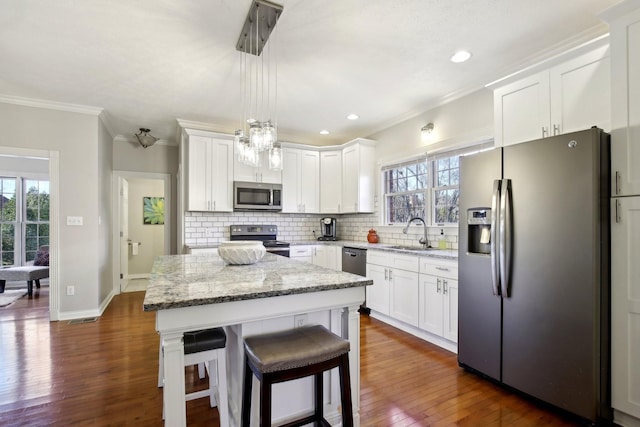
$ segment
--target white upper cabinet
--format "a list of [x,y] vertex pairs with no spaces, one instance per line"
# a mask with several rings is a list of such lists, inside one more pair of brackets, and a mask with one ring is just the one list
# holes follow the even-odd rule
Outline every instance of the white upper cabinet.
[[345,147],[342,151],[342,200],[341,213],[369,213],[374,211],[375,171],[375,142],[370,140],[362,139],[356,139]]
[[606,17],[610,24],[611,60],[612,72],[611,76],[612,128],[611,155],[612,171],[612,196],[640,195],[640,2],[626,1],[610,11]]
[[610,75],[609,47],[605,44],[551,68],[498,88],[494,90],[495,144],[499,146],[509,145],[545,137],[586,129],[595,126],[602,128],[608,132],[611,128]]
[[550,111],[549,92],[549,77],[548,72],[542,72],[495,90],[494,95],[495,146],[508,145],[536,139],[548,135]]
[[287,213],[319,213],[319,170],[320,164],[318,151],[283,147],[282,196],[283,207],[282,212]]
[[269,167],[269,163],[268,152],[261,153],[260,160],[260,165],[256,167],[244,164],[237,159],[237,151],[234,157],[234,180],[237,181],[251,182],[268,183],[275,183],[280,184],[282,181],[282,170],[271,170]]
[[332,150],[330,151],[324,151],[320,152],[320,212],[325,214],[334,213],[341,213],[342,193],[342,150]]
[[233,208],[232,198],[233,194],[233,145],[232,141],[209,136],[204,136],[205,132],[200,131],[196,134],[191,134],[187,131],[189,135],[187,142],[187,180],[186,184],[187,190],[187,211],[208,211],[231,212]]

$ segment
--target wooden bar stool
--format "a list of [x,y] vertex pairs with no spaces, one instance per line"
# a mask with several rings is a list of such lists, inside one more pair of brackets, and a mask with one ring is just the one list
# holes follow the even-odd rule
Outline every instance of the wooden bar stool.
[[[226,335],[222,327],[183,333],[184,351],[184,366],[198,365],[199,378],[204,378],[204,366],[209,375],[209,385],[208,389],[185,394],[185,401],[206,397],[209,397],[211,407],[218,407],[220,426],[229,426],[228,395],[226,371],[226,356],[225,351]],[[159,377],[158,386],[163,387],[164,361],[162,348],[160,349]]]
[[331,426],[323,417],[323,372],[338,366],[340,379],[342,415],[342,427],[353,427],[353,420],[348,353],[350,349],[349,341],[335,335],[322,326],[316,325],[267,334],[246,337],[244,342],[245,356],[244,384],[242,408],[242,427],[249,427],[250,423],[252,380],[254,374],[260,382],[260,426],[271,426],[271,396],[272,384],[301,378],[314,375],[314,399],[315,407],[314,414],[286,424],[287,427],[301,426],[309,423],[316,422],[323,426]]

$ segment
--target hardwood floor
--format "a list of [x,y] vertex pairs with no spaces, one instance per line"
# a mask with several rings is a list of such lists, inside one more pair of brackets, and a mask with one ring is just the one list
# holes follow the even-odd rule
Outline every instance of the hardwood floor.
[[[143,292],[124,293],[116,296],[102,317],[95,322],[71,325],[67,322],[48,322],[48,287],[34,290],[34,298],[24,297],[8,308],[0,308],[0,426],[161,426],[162,392],[157,386],[157,353],[159,341],[154,329],[155,314],[142,312]],[[458,368],[455,355],[397,330],[369,317],[361,317],[361,425],[366,426],[572,426],[571,422]],[[187,416],[189,426],[218,425],[217,410],[209,408],[207,398],[187,403]],[[207,383],[199,380],[193,369],[187,368],[187,380],[192,387],[204,388]]]

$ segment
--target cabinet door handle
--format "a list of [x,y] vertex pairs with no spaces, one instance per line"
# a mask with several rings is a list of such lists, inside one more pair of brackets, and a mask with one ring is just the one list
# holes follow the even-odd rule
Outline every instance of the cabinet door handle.
[[541,129],[542,129],[542,136],[543,138],[548,136],[548,132],[547,128],[543,126]]
[[616,200],[615,203],[615,219],[616,223],[620,223],[622,220],[620,212],[621,210],[621,204],[620,200]]
[[616,171],[615,176],[615,191],[616,195],[619,195],[620,193],[620,187],[621,175],[619,171]]
[[438,266],[434,267],[438,270],[443,271],[447,271],[448,273],[449,269],[449,268],[442,267]]
[[442,281],[443,285],[443,294],[446,295],[447,293],[447,283],[449,283],[445,280]]
[[385,280],[388,280],[388,269],[386,268],[384,269],[385,273]]
[[216,201],[213,201],[213,209],[215,212],[216,208]]
[[437,278],[437,289],[436,287],[437,293],[440,293],[441,287],[441,279],[439,278]]
[[555,124],[553,126],[553,135],[556,136],[554,135],[559,135],[560,133],[560,129],[559,125]]
[[392,269],[389,269],[389,279],[391,282],[392,278]]

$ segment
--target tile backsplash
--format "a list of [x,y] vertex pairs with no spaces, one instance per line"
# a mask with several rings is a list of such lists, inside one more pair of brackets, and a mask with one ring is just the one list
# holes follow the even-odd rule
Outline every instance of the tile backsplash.
[[[229,226],[239,224],[275,224],[278,228],[278,240],[293,242],[300,242],[313,241],[320,236],[320,219],[330,215],[310,214],[289,214],[264,212],[239,212],[223,213],[201,212],[185,212],[185,246],[202,246],[215,245],[224,240],[228,240],[230,236]],[[368,231],[372,228],[376,230],[379,237],[379,243],[398,245],[419,246],[418,240],[423,234],[423,228],[421,224],[413,224],[406,235],[402,233],[402,226],[378,226],[378,214],[343,214],[341,215],[331,215],[337,219],[337,234],[339,240],[366,242]],[[441,230],[443,230],[447,248],[452,249],[458,249],[458,227],[428,227],[428,236],[431,246],[437,246]]]

